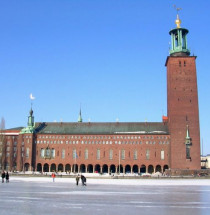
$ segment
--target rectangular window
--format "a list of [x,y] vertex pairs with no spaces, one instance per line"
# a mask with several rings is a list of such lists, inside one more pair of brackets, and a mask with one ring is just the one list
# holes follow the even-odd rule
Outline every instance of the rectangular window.
[[51,158],[55,158],[55,149],[51,149]]
[[51,154],[51,150],[48,148],[46,148],[45,152],[45,156],[46,158],[50,158]]
[[41,149],[41,153],[40,154],[41,158],[44,158],[45,152],[45,151],[42,147]]
[[73,149],[73,159],[79,158],[78,157],[76,150],[77,149]]
[[112,160],[113,158],[113,150],[111,148],[109,151],[109,159]]
[[6,148],[7,152],[10,151],[10,147],[8,147]]
[[100,158],[100,149],[97,149],[97,160],[101,159]]
[[88,157],[88,149],[85,149],[85,158],[87,161]]
[[125,150],[123,148],[121,151],[121,159],[124,160],[125,160]]
[[26,156],[28,159],[29,155],[29,148],[26,148]]
[[65,149],[62,149],[62,156],[61,154],[63,160],[65,157]]
[[161,150],[161,160],[164,160],[164,150]]
[[146,159],[149,160],[150,158],[150,150],[148,148],[146,151]]
[[137,160],[137,150],[134,150],[134,160]]
[[186,145],[186,159],[191,159],[190,154],[190,146],[188,145]]

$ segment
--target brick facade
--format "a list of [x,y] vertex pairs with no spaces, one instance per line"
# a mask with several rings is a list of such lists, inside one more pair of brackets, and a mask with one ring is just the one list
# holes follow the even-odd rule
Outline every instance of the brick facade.
[[[169,56],[166,61],[167,71],[167,99],[169,126],[169,130],[171,137],[171,159],[170,167],[173,169],[200,169],[200,139],[199,118],[198,105],[197,82],[195,61],[196,57],[192,56],[175,56],[177,57]],[[192,145],[190,147],[190,157],[186,159],[186,148],[185,141],[187,126],[189,127],[189,133],[192,141]]]
[[[15,162],[12,162],[8,159],[6,159],[6,167],[11,170],[26,171],[30,170],[47,172],[51,171],[90,172],[105,172],[110,173],[119,172],[119,163],[121,166],[121,172],[133,172],[137,173],[144,172],[148,172],[152,173],[158,171],[163,172],[164,170],[169,168],[169,157],[170,135],[137,135],[133,134],[129,135],[65,135],[59,134],[55,135],[37,134],[21,134],[15,138],[18,138],[17,145],[12,142],[13,136],[6,135],[6,142],[10,143],[10,148],[16,147],[16,155]],[[46,156],[46,149],[50,150],[50,155]],[[97,150],[100,150],[100,157],[97,157]],[[45,154],[40,153],[44,148]],[[52,154],[54,149],[54,157]],[[74,157],[76,151],[76,158]]]

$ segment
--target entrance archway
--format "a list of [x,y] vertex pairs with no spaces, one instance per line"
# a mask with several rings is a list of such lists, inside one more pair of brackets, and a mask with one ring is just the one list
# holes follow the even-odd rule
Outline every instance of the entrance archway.
[[131,173],[131,166],[130,165],[126,165],[125,168],[125,173],[127,174]]
[[154,172],[160,172],[161,174],[161,166],[159,165],[156,166],[156,171]]
[[148,173],[152,174],[154,172],[154,168],[153,165],[149,165],[148,168]]
[[108,165],[104,164],[102,168],[102,172],[104,173],[108,173]]
[[41,163],[38,163],[37,166],[37,170],[38,172],[42,172],[42,167]]
[[139,166],[135,165],[133,167],[133,173],[138,173],[138,167]]
[[51,164],[51,172],[56,172],[56,164],[52,163],[54,164]]
[[78,165],[77,164],[73,164],[73,169],[71,170],[75,173],[79,172],[78,171]]
[[85,165],[83,164],[81,164],[80,167],[80,171],[81,173],[85,173],[86,171]]
[[168,165],[164,165],[163,170],[164,173],[165,171],[165,170],[169,169],[169,166]]
[[114,164],[113,163],[110,167],[110,172],[111,174],[116,172],[116,168]]
[[91,164],[89,164],[87,168],[87,172],[89,173],[93,173],[93,165]]
[[95,166],[95,173],[100,173],[100,166],[101,165],[97,164]]
[[119,170],[119,166],[118,164],[117,171],[119,173],[123,173],[123,167],[124,166],[120,165],[120,169]]
[[143,165],[141,165],[140,171],[141,175],[142,173],[146,173],[146,167],[143,163]]
[[71,171],[71,167],[70,164],[66,164],[65,166],[65,170],[66,172],[70,172]]
[[49,165],[46,163],[45,162],[43,169],[44,172],[49,172]]
[[59,164],[58,167],[58,171],[63,172],[63,164]]
[[29,163],[25,163],[24,168],[25,171],[29,171],[30,165]]

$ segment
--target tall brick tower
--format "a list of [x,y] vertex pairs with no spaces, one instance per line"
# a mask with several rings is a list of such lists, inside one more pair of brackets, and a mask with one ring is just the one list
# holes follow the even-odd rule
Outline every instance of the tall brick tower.
[[170,158],[171,156],[170,165],[170,169],[200,169],[200,136],[199,121],[198,98],[197,87],[196,66],[195,62],[196,58],[195,56],[190,56],[190,52],[187,47],[187,38],[188,30],[180,27],[181,21],[177,13],[177,18],[175,22],[177,27],[169,32],[171,36],[171,45],[170,56],[168,56],[166,61],[167,73],[167,109],[169,128],[171,137]]

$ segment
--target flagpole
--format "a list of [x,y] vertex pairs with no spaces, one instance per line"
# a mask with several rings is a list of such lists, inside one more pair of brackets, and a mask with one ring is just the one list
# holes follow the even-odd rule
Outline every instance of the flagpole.
[[120,173],[120,149],[119,151],[119,175]]
[[75,156],[74,154],[75,158],[75,161],[74,164],[75,162],[74,167],[74,171],[76,174],[76,148],[75,151]]

